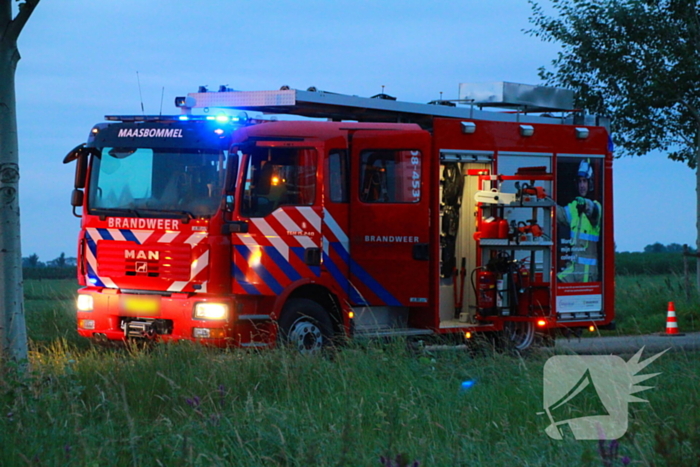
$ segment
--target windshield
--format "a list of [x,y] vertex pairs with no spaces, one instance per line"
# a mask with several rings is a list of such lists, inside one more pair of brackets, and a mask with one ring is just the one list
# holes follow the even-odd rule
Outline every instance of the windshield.
[[101,151],[101,155],[93,158],[91,173],[88,205],[90,214],[108,214],[130,217],[208,217],[216,212],[221,203],[228,158],[227,151],[184,149],[121,148],[105,147]]

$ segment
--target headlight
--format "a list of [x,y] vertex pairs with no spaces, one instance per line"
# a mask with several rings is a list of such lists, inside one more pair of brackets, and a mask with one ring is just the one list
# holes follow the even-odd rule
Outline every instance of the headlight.
[[216,303],[196,303],[194,310],[194,318],[201,319],[222,320],[228,318],[228,307],[226,304]]
[[88,312],[93,310],[93,299],[92,295],[80,294],[77,298],[76,306],[78,311]]

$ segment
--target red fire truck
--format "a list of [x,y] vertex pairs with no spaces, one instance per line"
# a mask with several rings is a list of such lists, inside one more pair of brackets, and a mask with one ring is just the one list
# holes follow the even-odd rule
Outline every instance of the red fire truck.
[[[147,339],[163,341],[192,340],[215,346],[270,347],[282,342],[312,353],[338,337],[459,335],[468,338],[482,333],[503,338],[518,350],[529,348],[538,334],[614,326],[612,149],[605,120],[572,110],[572,94],[565,90],[505,83],[460,86],[460,100],[421,104],[402,102],[384,94],[366,98],[314,90],[242,91],[197,92],[176,99],[180,116],[110,116],[92,128],[88,141],[72,150],[63,162],[77,161],[72,203],[74,214],[82,218],[78,246],[78,334],[101,342]],[[262,117],[247,118],[251,110]]]

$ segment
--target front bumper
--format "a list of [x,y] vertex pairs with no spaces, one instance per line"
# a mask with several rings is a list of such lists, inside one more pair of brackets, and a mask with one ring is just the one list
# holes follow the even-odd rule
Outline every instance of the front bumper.
[[[232,298],[202,294],[177,293],[163,296],[146,292],[140,293],[126,293],[113,289],[86,287],[78,291],[79,295],[91,295],[93,302],[93,311],[77,311],[77,331],[82,336],[104,342],[124,341],[130,338],[150,339],[160,341],[176,341],[185,340],[201,342],[207,345],[222,347],[241,345],[241,330],[237,328],[234,312],[234,302]],[[228,305],[228,316],[224,319],[194,319],[194,308],[197,303],[216,303]]]

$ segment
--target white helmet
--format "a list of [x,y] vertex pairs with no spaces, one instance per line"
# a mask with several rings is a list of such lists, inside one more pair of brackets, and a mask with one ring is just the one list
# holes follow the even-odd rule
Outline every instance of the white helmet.
[[590,163],[590,159],[585,159],[580,162],[577,175],[580,177],[584,177],[590,179],[592,179],[593,175],[593,169]]
[[579,177],[585,177],[588,181],[588,192],[593,191],[593,168],[591,164],[590,159],[583,159],[580,163],[578,168],[577,175]]

